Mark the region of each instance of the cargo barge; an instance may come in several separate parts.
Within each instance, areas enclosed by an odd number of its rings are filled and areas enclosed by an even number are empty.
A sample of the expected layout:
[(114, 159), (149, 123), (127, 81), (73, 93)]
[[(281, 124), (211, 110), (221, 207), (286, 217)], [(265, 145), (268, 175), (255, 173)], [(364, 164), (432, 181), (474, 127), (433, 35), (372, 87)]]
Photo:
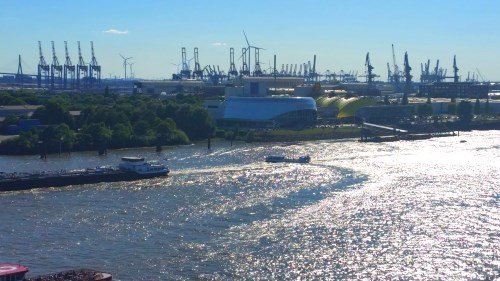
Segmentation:
[(0, 191), (11, 191), (24, 190), (36, 188), (55, 187), (74, 185), (89, 184), (103, 182), (109, 182), (128, 181), (166, 176), (170, 173), (169, 167), (157, 162), (147, 162), (143, 157), (121, 157), (121, 163), (116, 167), (109, 167), (105, 166), (90, 169), (56, 172), (24, 173), (0, 173)]
[(27, 278), (25, 276), (29, 269), (24, 266), (19, 264), (5, 263), (0, 263), (0, 281), (60, 281), (64, 280), (79, 281), (112, 281), (112, 276), (111, 274), (90, 269), (83, 269), (69, 270), (55, 273)]

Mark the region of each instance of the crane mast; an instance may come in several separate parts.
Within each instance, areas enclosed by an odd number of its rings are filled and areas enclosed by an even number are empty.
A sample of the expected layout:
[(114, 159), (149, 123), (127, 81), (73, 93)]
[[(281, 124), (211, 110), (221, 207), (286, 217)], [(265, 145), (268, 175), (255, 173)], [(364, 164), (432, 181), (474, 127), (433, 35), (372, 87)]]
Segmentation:
[(51, 89), (55, 88), (55, 84), (56, 80), (60, 83), (62, 79), (62, 67), (59, 63), (58, 59), (56, 55), (54, 41), (51, 41), (52, 51), (52, 62), (50, 67), (51, 73)]
[(237, 72), (234, 60), (234, 48), (231, 47), (230, 50), (230, 67), (228, 73), (228, 74), (230, 77), (234, 77), (238, 76), (238, 70)]
[(39, 51), (39, 59), (38, 70), (37, 79), (38, 87), (41, 87), (42, 83), (42, 79), (43, 77), (48, 87), (49, 79), (50, 67), (46, 62), (43, 55), (41, 45), (41, 41), (38, 41)]
[[(77, 41), (79, 58), (78, 60), (77, 69), (77, 88), (80, 88), (84, 83), (83, 87), (86, 83), (86, 81), (88, 77), (88, 67), (85, 62), (82, 56), (80, 44), (80, 41)], [(83, 84), (82, 82), (83, 79)]]
[(72, 87), (74, 87), (75, 71), (75, 66), (73, 65), (69, 55), (67, 44), (67, 41), (64, 41), (65, 49), (65, 62), (63, 68), (63, 88), (67, 90), (68, 84), (68, 78), (72, 79), (71, 80)]

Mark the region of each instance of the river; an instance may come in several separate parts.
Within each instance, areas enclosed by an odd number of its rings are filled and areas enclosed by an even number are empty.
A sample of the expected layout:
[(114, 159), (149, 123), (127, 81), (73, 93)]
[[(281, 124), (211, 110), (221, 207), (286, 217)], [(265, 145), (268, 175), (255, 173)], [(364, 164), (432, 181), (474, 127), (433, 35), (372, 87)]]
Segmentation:
[[(168, 148), (159, 154), (150, 149), (112, 151), (106, 156), (96, 156), (94, 152), (51, 155), (46, 162), (34, 156), (13, 157), (0, 156), (0, 171), (22, 171), (72, 169), (116, 164), (123, 155), (142, 155), (149, 159), (166, 159), (171, 169), (170, 177), (132, 182), (109, 183), (5, 193), (0, 193), (0, 262), (19, 262), (30, 267), (30, 276), (80, 267), (103, 270), (112, 273), (115, 280), (218, 280), (405, 279), (428, 280), (500, 278), (500, 131), (472, 131), (453, 137), (386, 143), (361, 143), (354, 141), (321, 141), (279, 144), (214, 143), (212, 151), (208, 152), (205, 144)], [(262, 161), (269, 154), (311, 155), (311, 164), (269, 164)]]

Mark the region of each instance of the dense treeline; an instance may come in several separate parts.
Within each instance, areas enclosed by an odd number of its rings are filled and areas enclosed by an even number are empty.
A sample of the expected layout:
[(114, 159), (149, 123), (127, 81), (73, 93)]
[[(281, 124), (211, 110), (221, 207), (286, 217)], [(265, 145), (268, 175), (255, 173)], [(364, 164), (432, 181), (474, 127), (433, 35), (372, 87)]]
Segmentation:
[[(117, 148), (185, 144), (191, 141), (205, 139), (214, 133), (214, 125), (207, 112), (201, 105), (201, 101), (197, 97), (179, 95), (175, 99), (161, 100), (153, 97), (130, 95), (124, 96), (113, 94), (98, 95), (94, 94), (63, 94), (42, 99), (42, 106), (35, 111), (32, 117), (40, 120), (44, 127), (21, 133), (19, 137), (0, 142), (0, 154), (30, 154), (39, 153), (42, 149), (46, 152), (92, 150), (104, 151), (108, 148)], [(13, 95), (8, 93), (1, 93), (5, 100), (9, 101)], [(72, 115), (69, 111), (80, 111), (79, 115)], [(21, 97), (14, 97), (20, 101), (29, 102)]]

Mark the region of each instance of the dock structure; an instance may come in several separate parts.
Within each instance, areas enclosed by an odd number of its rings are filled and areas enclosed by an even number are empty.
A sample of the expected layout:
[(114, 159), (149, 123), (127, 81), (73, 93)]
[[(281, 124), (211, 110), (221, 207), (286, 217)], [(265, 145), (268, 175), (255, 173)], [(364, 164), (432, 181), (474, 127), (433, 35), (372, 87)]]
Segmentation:
[(376, 124), (364, 122), (363, 125), (363, 126), (368, 127), (370, 127), (375, 129), (386, 130), (393, 132), (394, 132), (401, 134), (405, 134), (409, 132), (407, 130), (399, 129), (394, 127), (390, 127)]

